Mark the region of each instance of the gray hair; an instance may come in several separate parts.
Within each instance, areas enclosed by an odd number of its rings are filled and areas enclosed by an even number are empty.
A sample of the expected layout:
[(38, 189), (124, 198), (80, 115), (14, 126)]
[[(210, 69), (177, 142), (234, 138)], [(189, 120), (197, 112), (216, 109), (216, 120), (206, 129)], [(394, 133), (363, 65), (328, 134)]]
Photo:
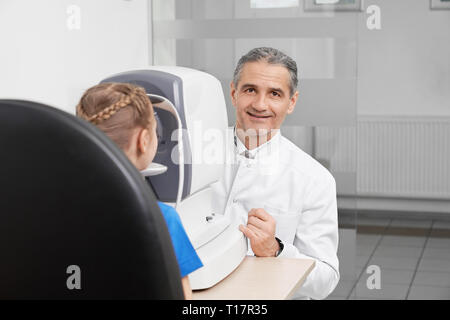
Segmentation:
[(290, 96), (292, 96), (296, 90), (298, 85), (297, 69), (297, 65), (295, 61), (291, 58), (282, 52), (276, 49), (268, 47), (262, 47), (258, 48), (255, 48), (251, 50), (246, 54), (241, 57), (238, 62), (233, 75), (233, 82), (236, 87), (240, 79), (240, 75), (243, 67), (245, 63), (250, 62), (254, 62), (258, 61), (263, 60), (270, 64), (278, 64), (285, 67), (288, 71), (290, 76), (290, 81), (289, 86), (290, 92)]

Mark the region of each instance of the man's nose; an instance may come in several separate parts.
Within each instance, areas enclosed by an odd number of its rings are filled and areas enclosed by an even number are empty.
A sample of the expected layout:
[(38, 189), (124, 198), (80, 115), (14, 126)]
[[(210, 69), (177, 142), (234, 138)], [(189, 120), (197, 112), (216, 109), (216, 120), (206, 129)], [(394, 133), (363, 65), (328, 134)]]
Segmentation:
[(255, 100), (254, 100), (252, 105), (255, 110), (258, 111), (264, 111), (267, 109), (267, 105), (266, 98), (265, 94), (258, 94), (255, 96)]

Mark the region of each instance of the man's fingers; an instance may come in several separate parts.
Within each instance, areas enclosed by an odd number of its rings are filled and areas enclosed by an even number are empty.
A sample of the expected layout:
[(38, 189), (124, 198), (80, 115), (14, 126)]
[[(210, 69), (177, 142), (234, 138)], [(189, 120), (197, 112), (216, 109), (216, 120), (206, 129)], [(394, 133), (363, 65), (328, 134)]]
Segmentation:
[(250, 224), (247, 224), (247, 228), (251, 230), (255, 236), (256, 237), (261, 237), (262, 235), (262, 230), (261, 230), (255, 226)]
[(252, 208), (248, 214), (248, 217), (254, 216), (264, 221), (268, 221), (272, 219), (271, 215), (267, 213), (264, 209), (260, 208)]
[(258, 228), (259, 229), (265, 229), (264, 226), (268, 223), (255, 216), (249, 216), (248, 218), (247, 225), (252, 225)]
[(255, 239), (257, 236), (254, 231), (250, 228), (243, 225), (240, 225), (239, 228), (240, 231), (243, 232), (246, 237), (250, 239)]

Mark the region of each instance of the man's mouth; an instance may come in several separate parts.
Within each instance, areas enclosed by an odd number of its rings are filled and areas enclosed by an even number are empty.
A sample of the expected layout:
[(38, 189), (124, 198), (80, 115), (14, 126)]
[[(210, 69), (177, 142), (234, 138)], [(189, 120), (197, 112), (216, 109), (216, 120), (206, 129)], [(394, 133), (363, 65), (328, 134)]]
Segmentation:
[(248, 112), (246, 113), (252, 117), (260, 119), (264, 119), (269, 118), (272, 116), (270, 115), (261, 115), (255, 114)]

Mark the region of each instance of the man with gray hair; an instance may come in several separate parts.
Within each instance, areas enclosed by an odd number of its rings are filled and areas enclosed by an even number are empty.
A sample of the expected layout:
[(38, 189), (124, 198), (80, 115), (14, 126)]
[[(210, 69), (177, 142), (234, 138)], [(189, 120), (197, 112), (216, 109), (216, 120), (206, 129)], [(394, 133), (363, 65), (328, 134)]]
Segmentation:
[(330, 173), (315, 160), (281, 135), (280, 128), (286, 116), (293, 112), (298, 98), (297, 83), (297, 67), (295, 61), (277, 49), (263, 47), (253, 49), (241, 58), (236, 67), (230, 89), (232, 103), (236, 110), (236, 124), (230, 138), (227, 153), (234, 155), (233, 164), (226, 164), (223, 178), (214, 185), (216, 212), (224, 214), (241, 223), (239, 228), (249, 240), (249, 254), (261, 257), (311, 258), (315, 260), (315, 267), (293, 298), (324, 299), (333, 291), (339, 280), (339, 264), (337, 256), (338, 232), (335, 180)]

